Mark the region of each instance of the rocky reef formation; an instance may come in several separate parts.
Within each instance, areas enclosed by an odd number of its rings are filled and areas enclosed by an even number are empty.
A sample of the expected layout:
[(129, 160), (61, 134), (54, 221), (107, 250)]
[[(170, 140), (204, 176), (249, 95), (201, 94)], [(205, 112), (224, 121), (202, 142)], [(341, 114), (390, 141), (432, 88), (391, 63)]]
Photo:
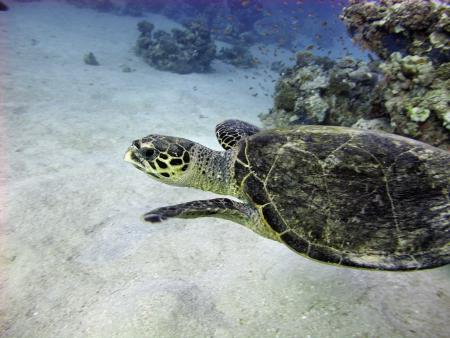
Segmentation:
[(439, 2), (427, 0), (383, 0), (376, 2), (352, 0), (343, 11), (342, 18), (355, 42), (377, 54), (384, 61), (381, 67), (384, 77), (377, 87), (378, 99), (378, 108), (385, 111), (396, 133), (412, 137), (450, 150), (450, 80), (450, 7), (448, 2)]
[(350, 126), (372, 129), (380, 129), (411, 137), (445, 149), (450, 150), (450, 8), (448, 2), (438, 2), (426, 0), (383, 0), (377, 1), (349, 0), (349, 6), (343, 9), (342, 18), (355, 42), (377, 54), (381, 60), (367, 63), (350, 59), (343, 59), (336, 62), (306, 54), (299, 54), (295, 67), (285, 70), (276, 87), (274, 106), (270, 113), (261, 115), (265, 126), (281, 126), (298, 123), (307, 124), (324, 124)]
[(138, 28), (140, 35), (136, 44), (136, 54), (142, 57), (150, 65), (160, 70), (169, 71), (177, 73), (184, 74), (195, 72), (207, 72), (211, 70), (210, 65), (216, 54), (216, 47), (210, 36), (209, 30), (197, 22), (192, 22), (186, 25), (184, 29), (172, 29), (170, 33), (165, 31), (160, 30), (153, 32), (154, 28), (153, 24), (147, 21), (142, 21), (138, 24)]
[(435, 66), (429, 57), (423, 56), (410, 55), (403, 57), (398, 53), (393, 53), (387, 62), (381, 65), (384, 75), (384, 79), (380, 86), (379, 90), (384, 107), (390, 117), (391, 123), (396, 133), (410, 136), (435, 145), (449, 146), (450, 118), (450, 63), (445, 63)]
[(373, 109), (375, 105), (373, 92), (377, 83), (378, 71), (376, 65), (347, 58), (334, 61), (326, 57), (319, 57), (307, 52), (297, 54), (296, 66), (286, 69), (277, 83), (274, 99), (274, 108), (267, 114), (260, 115), (264, 125), (268, 127), (281, 127), (293, 124), (324, 124), (348, 126), (352, 126), (361, 119), (371, 119), (381, 117), (381, 114)]
[(357, 0), (351, 0), (348, 7), (343, 10), (342, 18), (354, 40), (362, 46), (374, 52), (382, 59), (388, 59), (393, 52), (399, 52), (403, 55), (407, 54), (428, 57), (434, 62), (450, 62), (450, 7), (430, 0), (382, 0), (378, 2), (372, 2)]
[(263, 17), (262, 6), (259, 1), (223, 0), (195, 1), (189, 0), (129, 0), (133, 2), (132, 6), (133, 10), (149, 11), (163, 15), (184, 25), (192, 21), (200, 22), (209, 29), (214, 37), (227, 42), (234, 43), (250, 42), (254, 36), (253, 26), (255, 22)]

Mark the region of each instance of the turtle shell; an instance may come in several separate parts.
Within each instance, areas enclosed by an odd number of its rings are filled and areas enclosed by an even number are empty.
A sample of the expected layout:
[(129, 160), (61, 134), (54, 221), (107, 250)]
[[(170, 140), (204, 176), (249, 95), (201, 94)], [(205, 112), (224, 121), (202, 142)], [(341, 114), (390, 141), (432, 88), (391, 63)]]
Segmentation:
[(284, 243), (297, 252), (324, 262), (357, 267), (388, 270), (406, 270), (436, 267), (450, 263), (450, 153), (417, 141), (390, 134), (341, 127), (319, 126), (300, 126), (293, 128), (260, 132), (242, 141), (238, 147), (234, 175), (246, 198), (258, 208), (263, 222), (272, 228)]

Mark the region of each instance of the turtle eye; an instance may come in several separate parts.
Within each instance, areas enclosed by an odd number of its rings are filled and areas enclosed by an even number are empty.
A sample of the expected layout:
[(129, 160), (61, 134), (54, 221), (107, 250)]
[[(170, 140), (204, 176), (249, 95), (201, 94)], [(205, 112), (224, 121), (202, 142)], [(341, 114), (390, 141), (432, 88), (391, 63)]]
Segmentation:
[(142, 154), (143, 155), (145, 159), (150, 160), (154, 159), (156, 157), (156, 153), (155, 149), (149, 148), (145, 149), (143, 149)]

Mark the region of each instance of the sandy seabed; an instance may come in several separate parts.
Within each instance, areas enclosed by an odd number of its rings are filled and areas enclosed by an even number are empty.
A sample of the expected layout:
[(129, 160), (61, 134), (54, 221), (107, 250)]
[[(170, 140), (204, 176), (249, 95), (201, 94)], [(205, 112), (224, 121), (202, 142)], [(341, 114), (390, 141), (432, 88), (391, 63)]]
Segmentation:
[[(448, 337), (450, 333), (450, 271), (448, 267), (427, 271), (404, 273), (362, 271), (319, 264), (295, 254), (283, 245), (259, 237), (240, 225), (216, 219), (172, 220), (156, 225), (142, 224), (138, 216), (155, 207), (208, 197), (212, 194), (191, 189), (165, 186), (149, 179), (121, 159), (131, 140), (152, 133), (157, 133), (187, 137), (218, 150), (213, 130), (216, 123), (227, 118), (240, 118), (258, 124), (257, 115), (271, 107), (272, 84), (265, 82), (261, 71), (241, 70), (215, 61), (215, 73), (180, 75), (154, 70), (134, 55), (132, 48), (137, 35), (136, 18), (115, 16), (53, 3), (31, 3), (12, 6), (12, 11), (0, 13), (2, 145), (3, 181), (6, 194), (0, 207), (5, 217), (1, 235), (1, 268), (0, 337), (159, 337), (391, 337)], [(102, 65), (95, 67), (83, 64), (83, 54), (93, 51)], [(148, 18), (160, 28), (169, 28), (176, 24), (154, 14)], [(122, 64), (136, 70), (128, 74), (121, 70)]]

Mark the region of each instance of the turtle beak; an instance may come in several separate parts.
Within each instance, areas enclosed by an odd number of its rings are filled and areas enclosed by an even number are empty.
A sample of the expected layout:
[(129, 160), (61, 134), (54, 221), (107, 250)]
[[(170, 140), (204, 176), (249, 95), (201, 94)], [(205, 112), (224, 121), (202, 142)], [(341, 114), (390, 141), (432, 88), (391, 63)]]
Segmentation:
[(145, 170), (145, 167), (139, 157), (139, 152), (133, 141), (133, 145), (129, 147), (126, 153), (125, 154), (124, 159), (125, 161), (130, 163), (138, 169), (143, 170)]

